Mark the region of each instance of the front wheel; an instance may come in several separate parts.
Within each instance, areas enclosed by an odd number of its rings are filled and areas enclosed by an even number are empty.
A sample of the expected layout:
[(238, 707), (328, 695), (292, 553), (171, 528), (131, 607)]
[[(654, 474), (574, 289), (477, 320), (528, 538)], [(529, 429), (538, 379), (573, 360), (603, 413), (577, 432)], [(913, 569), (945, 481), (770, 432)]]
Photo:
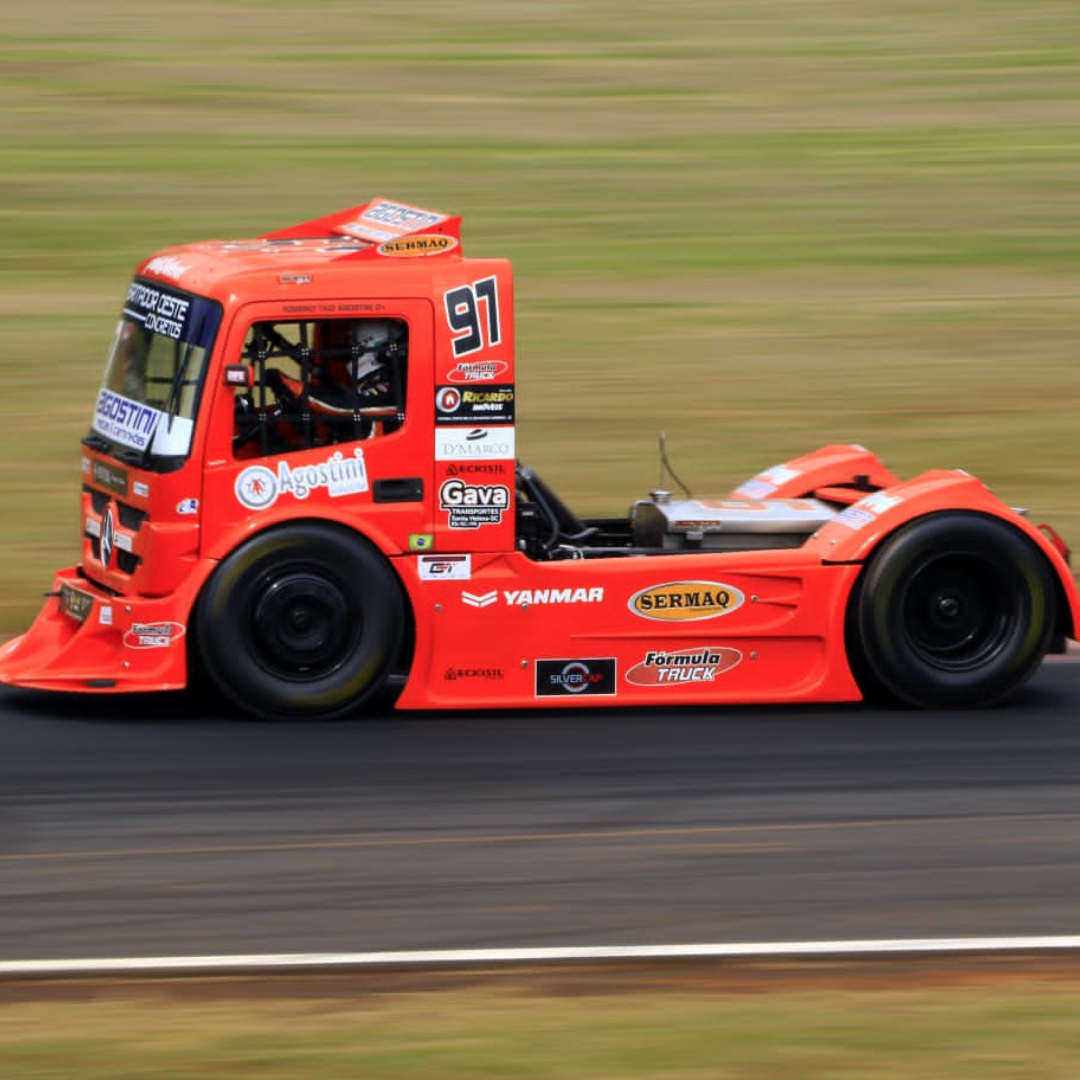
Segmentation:
[(889, 538), (875, 554), (860, 580), (848, 614), (848, 638), (855, 668), (867, 693), (882, 689), (900, 700), (922, 708), (989, 705), (1006, 699), (1025, 683), (1045, 657), (1054, 629), (1057, 596), (1046, 560), (1028, 539), (1001, 520), (974, 513), (957, 512), (930, 516), (910, 523)]
[(195, 615), (195, 640), (202, 669), (215, 687), (241, 709), (262, 718), (333, 718), (349, 712), (381, 684), (400, 649), (404, 623), (404, 600), (394, 573), (380, 555), (362, 541), (330, 525), (315, 522), (279, 527), (253, 537), (221, 562), (201, 595)]

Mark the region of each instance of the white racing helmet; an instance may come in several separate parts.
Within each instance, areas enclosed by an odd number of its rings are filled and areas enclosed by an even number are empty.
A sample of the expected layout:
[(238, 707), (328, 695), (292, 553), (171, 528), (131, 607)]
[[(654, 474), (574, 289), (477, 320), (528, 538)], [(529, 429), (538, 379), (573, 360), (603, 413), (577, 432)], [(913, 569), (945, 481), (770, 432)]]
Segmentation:
[(402, 342), (403, 332), (401, 324), (390, 319), (368, 319), (353, 325), (350, 342), (354, 358), (349, 361), (355, 383), (360, 385), (384, 366)]

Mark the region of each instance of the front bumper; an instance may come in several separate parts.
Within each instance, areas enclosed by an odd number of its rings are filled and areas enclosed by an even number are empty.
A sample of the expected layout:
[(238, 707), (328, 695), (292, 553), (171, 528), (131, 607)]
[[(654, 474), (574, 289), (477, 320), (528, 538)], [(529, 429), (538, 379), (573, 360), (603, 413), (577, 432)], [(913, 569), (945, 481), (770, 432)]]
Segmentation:
[(175, 595), (163, 598), (115, 597), (84, 578), (77, 566), (58, 571), (44, 607), (26, 633), (0, 646), (0, 683), (29, 688), (75, 692), (133, 692), (181, 689), (187, 684), (187, 620), (190, 606)]

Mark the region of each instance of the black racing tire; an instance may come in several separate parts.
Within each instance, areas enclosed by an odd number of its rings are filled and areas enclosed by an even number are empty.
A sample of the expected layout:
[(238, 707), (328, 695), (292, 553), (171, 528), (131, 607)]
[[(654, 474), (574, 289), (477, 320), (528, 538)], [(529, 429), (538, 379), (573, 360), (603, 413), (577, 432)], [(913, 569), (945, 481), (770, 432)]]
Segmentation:
[(263, 719), (307, 718), (330, 719), (348, 714), (381, 685), (399, 654), (405, 622), (403, 591), (391, 567), (368, 543), (328, 523), (310, 522), (280, 526), (251, 538), (223, 560), (202, 591), (195, 614), (195, 645), (202, 672), (219, 692), (244, 711)]
[(1030, 678), (1046, 654), (1055, 627), (1056, 589), (1045, 557), (1026, 536), (999, 519), (972, 512), (951, 512), (926, 516), (899, 529), (876, 551), (857, 584), (848, 612), (847, 638), (853, 669), (868, 699), (879, 699), (882, 689), (897, 700), (922, 708), (986, 706), (1006, 700)]

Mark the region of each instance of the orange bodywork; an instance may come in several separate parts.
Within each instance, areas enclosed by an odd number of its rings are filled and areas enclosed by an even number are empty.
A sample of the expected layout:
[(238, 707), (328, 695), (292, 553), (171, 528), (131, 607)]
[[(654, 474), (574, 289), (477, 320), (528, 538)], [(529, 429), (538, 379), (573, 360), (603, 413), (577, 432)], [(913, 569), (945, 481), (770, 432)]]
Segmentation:
[[(522, 537), (527, 514), (517, 475), (512, 276), (506, 260), (464, 258), (458, 219), (378, 198), (358, 207), (250, 240), (205, 242), (165, 249), (139, 266), (140, 302), (162, 306), (158, 296), (197, 296), (220, 306), (220, 321), (192, 407), (190, 444), (165, 467), (143, 467), (84, 439), (81, 506), (84, 532), (80, 565), (58, 572), (47, 603), (27, 633), (0, 648), (0, 681), (26, 687), (81, 692), (164, 691), (186, 686), (197, 650), (195, 609), (215, 570), (250, 539), (297, 522), (322, 522), (346, 530), (380, 553), (400, 586), (408, 642), (395, 662), (406, 678), (396, 705), (407, 709), (492, 707), (856, 701), (861, 697), (846, 645), (850, 600), (865, 563), (896, 529), (930, 515), (958, 510), (1001, 520), (1027, 538), (1050, 567), (1058, 595), (1056, 630), (1071, 637), (1080, 623), (1080, 603), (1066, 559), (1048, 537), (965, 472), (934, 471), (904, 482), (862, 447), (833, 446), (765, 471), (719, 500), (674, 500), (662, 494), (634, 505), (625, 523), (590, 523), (609, 543), (563, 545), (541, 560)], [(254, 411), (262, 440), (238, 441), (237, 396), (252, 385), (253, 327), (300, 326), (310, 320), (388, 320), (408, 331), (408, 367), (395, 423), (384, 422), (395, 410), (355, 419), (364, 437), (292, 448), (270, 444), (266, 401)], [(121, 433), (128, 420), (103, 390)], [(725, 547), (729, 533), (751, 538)]]

